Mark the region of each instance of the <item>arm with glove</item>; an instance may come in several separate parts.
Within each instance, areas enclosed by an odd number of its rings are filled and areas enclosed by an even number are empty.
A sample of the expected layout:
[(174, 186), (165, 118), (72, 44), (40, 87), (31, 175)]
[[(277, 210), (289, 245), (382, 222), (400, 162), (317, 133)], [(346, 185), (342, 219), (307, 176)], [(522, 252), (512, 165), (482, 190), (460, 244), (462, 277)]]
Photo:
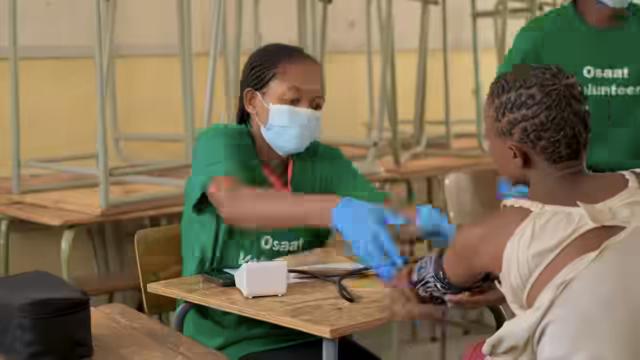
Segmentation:
[(510, 211), (498, 211), (475, 223), (467, 225), (456, 232), (454, 237), (449, 238), (450, 242), (446, 252), (440, 250), (437, 254), (424, 257), (417, 263), (404, 270), (405, 278), (401, 281), (395, 281), (405, 287), (413, 288), (422, 302), (441, 305), (446, 303), (468, 307), (476, 307), (503, 303), (503, 295), (493, 286), (501, 270), (502, 256), (505, 246), (523, 219), (523, 213), (517, 209)]

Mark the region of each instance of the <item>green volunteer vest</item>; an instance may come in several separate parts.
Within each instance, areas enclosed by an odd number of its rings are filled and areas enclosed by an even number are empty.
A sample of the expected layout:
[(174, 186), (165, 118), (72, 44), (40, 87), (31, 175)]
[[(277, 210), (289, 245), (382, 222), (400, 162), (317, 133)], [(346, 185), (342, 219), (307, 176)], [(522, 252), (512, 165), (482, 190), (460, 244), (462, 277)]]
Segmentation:
[(577, 76), (588, 98), (591, 112), (591, 133), (587, 160), (587, 164), (593, 171), (617, 171), (635, 168), (640, 168), (640, 143), (637, 138), (640, 133), (640, 6), (633, 4), (628, 7), (630, 15), (620, 27), (606, 29), (599, 29), (589, 26), (578, 13), (573, 2), (565, 5), (531, 21), (519, 32), (504, 62), (499, 68), (498, 73), (509, 72), (514, 64), (547, 64), (558, 65)]
[[(301, 228), (271, 231), (252, 231), (226, 226), (206, 197), (206, 188), (214, 176), (233, 176), (246, 184), (261, 187), (272, 187), (263, 173), (248, 127), (232, 125), (214, 125), (199, 136), (194, 149), (192, 172), (185, 189), (185, 206), (181, 225), (183, 268), (183, 276), (191, 276), (212, 268), (235, 267), (252, 260), (269, 260), (323, 246), (331, 234), (328, 229), (309, 229)], [(189, 313), (185, 321), (184, 334), (210, 347), (221, 351), (232, 360), (247, 354), (287, 346), (316, 338), (296, 331), (224, 312), (199, 307)], [(353, 166), (338, 149), (315, 142), (304, 152), (293, 156), (293, 166), (291, 186), (293, 192), (335, 194), (375, 202), (384, 202), (386, 194), (377, 191)]]

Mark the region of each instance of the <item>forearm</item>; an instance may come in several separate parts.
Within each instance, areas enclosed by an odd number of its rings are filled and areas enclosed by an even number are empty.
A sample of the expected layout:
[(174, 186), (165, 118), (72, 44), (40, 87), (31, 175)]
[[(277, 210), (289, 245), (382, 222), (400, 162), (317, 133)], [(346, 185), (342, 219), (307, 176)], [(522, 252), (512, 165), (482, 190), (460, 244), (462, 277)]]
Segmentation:
[(210, 202), (214, 205), (226, 224), (242, 228), (261, 229), (272, 229), (298, 227), (330, 227), (332, 211), (341, 199), (334, 195), (315, 195), (298, 194), (244, 186), (223, 180), (214, 180), (208, 194)]
[(244, 191), (234, 196), (223, 215), (225, 222), (230, 225), (247, 228), (260, 228), (269, 229), (299, 227), (309, 227), (326, 228), (330, 227), (332, 210), (338, 203), (340, 198), (333, 195), (301, 195), (268, 190), (254, 192)]

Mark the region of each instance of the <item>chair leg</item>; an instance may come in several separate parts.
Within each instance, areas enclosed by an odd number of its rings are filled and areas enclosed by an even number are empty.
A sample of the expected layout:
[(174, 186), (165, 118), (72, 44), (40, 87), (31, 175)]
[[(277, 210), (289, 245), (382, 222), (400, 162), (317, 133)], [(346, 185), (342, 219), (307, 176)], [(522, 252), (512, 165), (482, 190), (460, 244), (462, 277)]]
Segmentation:
[(491, 313), (494, 320), (495, 321), (496, 331), (500, 329), (503, 325), (506, 320), (506, 316), (504, 311), (503, 310), (500, 306), (489, 306), (488, 308)]
[(0, 217), (0, 261), (1, 259), (0, 274), (2, 276), (8, 276), (10, 269), (9, 257), (10, 245), (9, 243), (10, 239), (10, 222), (9, 218)]
[(181, 333), (183, 332), (184, 322), (184, 320), (189, 311), (196, 305), (188, 302), (183, 302), (185, 303), (180, 304), (176, 311), (173, 327), (175, 330)]
[(430, 323), (430, 334), (429, 341), (433, 343), (437, 342), (438, 340), (437, 332), (438, 326), (438, 325), (436, 322), (432, 321)]
[(416, 342), (418, 341), (419, 331), (419, 324), (420, 324), (418, 320), (415, 320), (411, 322), (411, 340), (412, 342)]
[[(441, 329), (440, 344), (440, 359), (442, 360), (446, 360), (447, 358), (447, 326), (446, 322), (444, 322), (440, 324)], [(444, 317), (445, 321), (448, 317), (448, 312), (449, 311), (445, 310)]]
[[(469, 311), (467, 310), (463, 310), (462, 313), (462, 319), (465, 324), (469, 322), (470, 321), (469, 316)], [(470, 330), (468, 327), (464, 327), (462, 330), (463, 337), (464, 336), (469, 335), (471, 331)]]
[(76, 235), (77, 227), (70, 226), (64, 229), (60, 245), (60, 254), (61, 262), (62, 276), (65, 280), (69, 281), (69, 266), (70, 254), (75, 236)]

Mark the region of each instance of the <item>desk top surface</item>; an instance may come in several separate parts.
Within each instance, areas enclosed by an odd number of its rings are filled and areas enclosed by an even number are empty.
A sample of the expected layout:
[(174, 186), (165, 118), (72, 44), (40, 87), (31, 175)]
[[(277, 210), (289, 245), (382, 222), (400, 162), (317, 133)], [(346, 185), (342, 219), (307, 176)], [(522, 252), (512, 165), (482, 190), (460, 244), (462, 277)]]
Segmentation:
[[(180, 202), (136, 209), (129, 211), (107, 214), (96, 214), (89, 211), (77, 211), (57, 207), (55, 198), (49, 198), (59, 192), (38, 193), (27, 195), (35, 198), (42, 197), (44, 203), (29, 203), (20, 200), (20, 196), (15, 196), (11, 194), (9, 178), (0, 178), (0, 215), (44, 225), (53, 226), (66, 226), (90, 224), (113, 221), (137, 219), (149, 217), (174, 215), (182, 213), (182, 206)], [(41, 185), (86, 178), (78, 175), (58, 174), (24, 177), (23, 182), (28, 185)], [(75, 190), (80, 194), (87, 193), (87, 188), (80, 188)]]
[(381, 161), (381, 165), (385, 169), (384, 173), (367, 176), (370, 180), (375, 182), (401, 180), (405, 180), (415, 178), (421, 178), (444, 175), (451, 172), (463, 170), (494, 168), (492, 160), (488, 157), (483, 156), (479, 157), (439, 156), (417, 158), (409, 161), (398, 168), (395, 168), (391, 159), (385, 159)]
[[(109, 191), (113, 197), (126, 199), (132, 196), (148, 196), (163, 194), (168, 197), (151, 199), (130, 204), (101, 209), (99, 202), (99, 190), (97, 186), (82, 187), (26, 193), (17, 195), (11, 193), (11, 178), (0, 178), (0, 207), (10, 207), (0, 210), (1, 214), (19, 219), (47, 225), (71, 225), (146, 217), (158, 210), (160, 215), (166, 215), (180, 212), (182, 203), (182, 188), (149, 184), (111, 184)], [(24, 188), (28, 188), (78, 181), (86, 181), (96, 178), (90, 176), (73, 174), (57, 173), (45, 173), (47, 174), (27, 175), (23, 176), (21, 182)], [(169, 179), (184, 179), (188, 177), (190, 172), (190, 168), (179, 168), (148, 173)], [(32, 212), (36, 215), (25, 216), (25, 209), (28, 214)], [(14, 204), (21, 204), (16, 209), (10, 206)]]
[(182, 211), (182, 205), (176, 206), (168, 206), (118, 214), (106, 215), (95, 215), (84, 213), (31, 204), (19, 203), (15, 203), (0, 204), (0, 215), (4, 215), (8, 217), (44, 225), (53, 226), (70, 226), (91, 224), (115, 221), (138, 219), (150, 217), (165, 216), (180, 214)]
[(94, 360), (146, 359), (193, 359), (220, 360), (227, 359), (224, 355), (206, 347), (166, 326), (124, 305), (118, 304), (110, 304), (91, 309), (92, 323), (92, 334), (94, 346)]
[(354, 303), (349, 303), (340, 297), (335, 284), (318, 280), (289, 284), (287, 294), (281, 297), (267, 297), (246, 299), (236, 287), (221, 288), (199, 275), (179, 278), (148, 284), (148, 292), (179, 299), (294, 329), (325, 338), (333, 339), (374, 328), (387, 322), (388, 318), (387, 291), (379, 280), (372, 277), (346, 280), (344, 283), (358, 300)]

